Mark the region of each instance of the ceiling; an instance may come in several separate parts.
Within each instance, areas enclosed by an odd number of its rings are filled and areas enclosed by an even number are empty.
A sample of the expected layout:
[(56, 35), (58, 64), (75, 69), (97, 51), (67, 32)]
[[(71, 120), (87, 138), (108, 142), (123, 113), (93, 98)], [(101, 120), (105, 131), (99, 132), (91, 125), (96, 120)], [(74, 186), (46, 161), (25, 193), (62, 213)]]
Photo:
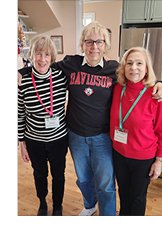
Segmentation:
[[(28, 18), (24, 18), (22, 19), (25, 24), (26, 24), (28, 28), (32, 28), (32, 30), (37, 32), (38, 33), (43, 33), (47, 31), (49, 31), (53, 29), (61, 26), (61, 25), (58, 18), (57, 18), (55, 13), (53, 9), (51, 8), (48, 0), (18, 0), (18, 9), (22, 11), (25, 14), (29, 16)], [(84, 0), (84, 3), (103, 2), (105, 2), (102, 0)], [(49, 17), (44, 17), (44, 16), (48, 16)], [(106, 0), (104, 1), (108, 1), (110, 0)], [(60, 3), (61, 5), (61, 0)]]
[[(22, 12), (30, 17), (26, 18), (23, 18), (24, 23), (29, 27), (31, 28), (38, 33), (42, 33), (46, 31), (48, 31), (60, 26), (60, 24), (53, 11), (46, 0), (40, 0), (42, 1), (34, 0), (31, 1), (27, 0), (18, 0), (18, 9), (22, 11)], [(43, 16), (49, 16), (45, 18)]]

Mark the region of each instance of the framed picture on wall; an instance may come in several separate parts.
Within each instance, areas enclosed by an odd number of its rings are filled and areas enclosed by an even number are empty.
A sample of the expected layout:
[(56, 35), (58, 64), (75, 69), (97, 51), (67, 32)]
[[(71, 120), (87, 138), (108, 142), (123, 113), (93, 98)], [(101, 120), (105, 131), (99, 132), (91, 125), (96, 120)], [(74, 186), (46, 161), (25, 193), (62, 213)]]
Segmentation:
[(52, 35), (51, 38), (53, 41), (56, 47), (58, 55), (59, 54), (63, 54), (63, 36), (61, 35)]

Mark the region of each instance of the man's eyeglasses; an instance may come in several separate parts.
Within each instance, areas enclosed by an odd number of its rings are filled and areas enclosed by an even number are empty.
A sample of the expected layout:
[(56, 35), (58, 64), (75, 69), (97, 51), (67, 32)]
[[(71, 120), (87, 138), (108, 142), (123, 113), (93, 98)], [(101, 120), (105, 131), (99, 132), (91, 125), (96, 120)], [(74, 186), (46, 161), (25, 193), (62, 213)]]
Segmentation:
[(98, 47), (102, 47), (104, 45), (105, 41), (106, 40), (103, 40), (99, 39), (95, 41), (90, 39), (91, 40), (84, 40), (85, 43), (87, 47), (90, 47), (94, 45), (94, 42), (97, 46)]

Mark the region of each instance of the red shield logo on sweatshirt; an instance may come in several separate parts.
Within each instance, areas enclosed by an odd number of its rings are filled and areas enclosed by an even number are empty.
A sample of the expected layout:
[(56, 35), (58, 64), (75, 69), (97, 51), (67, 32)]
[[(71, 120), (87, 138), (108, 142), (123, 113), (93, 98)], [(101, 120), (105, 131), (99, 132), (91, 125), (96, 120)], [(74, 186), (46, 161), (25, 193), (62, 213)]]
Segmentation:
[(87, 96), (89, 96), (93, 94), (94, 93), (93, 89), (89, 88), (86, 88), (84, 91)]

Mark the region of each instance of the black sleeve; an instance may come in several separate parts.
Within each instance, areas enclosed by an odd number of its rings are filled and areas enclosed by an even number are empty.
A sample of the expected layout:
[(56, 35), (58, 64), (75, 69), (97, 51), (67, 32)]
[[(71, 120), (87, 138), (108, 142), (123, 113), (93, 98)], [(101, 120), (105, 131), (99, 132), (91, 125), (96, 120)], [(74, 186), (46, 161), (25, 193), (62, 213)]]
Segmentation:
[(22, 76), (26, 74), (27, 73), (31, 72), (32, 71), (32, 67), (25, 67), (18, 70), (18, 71)]
[(68, 56), (66, 56), (63, 58), (64, 59), (57, 62), (53, 62), (55, 63), (51, 64), (51, 67), (57, 69), (62, 70), (63, 74), (66, 75), (67, 71), (67, 62), (66, 57)]
[(60, 69), (59, 63), (61, 62), (55, 62), (51, 64), (51, 68), (58, 69)]
[(53, 62), (55, 63), (51, 64), (51, 67), (57, 69), (64, 69), (64, 61), (66, 57), (66, 56), (63, 58), (64, 59), (57, 62)]

